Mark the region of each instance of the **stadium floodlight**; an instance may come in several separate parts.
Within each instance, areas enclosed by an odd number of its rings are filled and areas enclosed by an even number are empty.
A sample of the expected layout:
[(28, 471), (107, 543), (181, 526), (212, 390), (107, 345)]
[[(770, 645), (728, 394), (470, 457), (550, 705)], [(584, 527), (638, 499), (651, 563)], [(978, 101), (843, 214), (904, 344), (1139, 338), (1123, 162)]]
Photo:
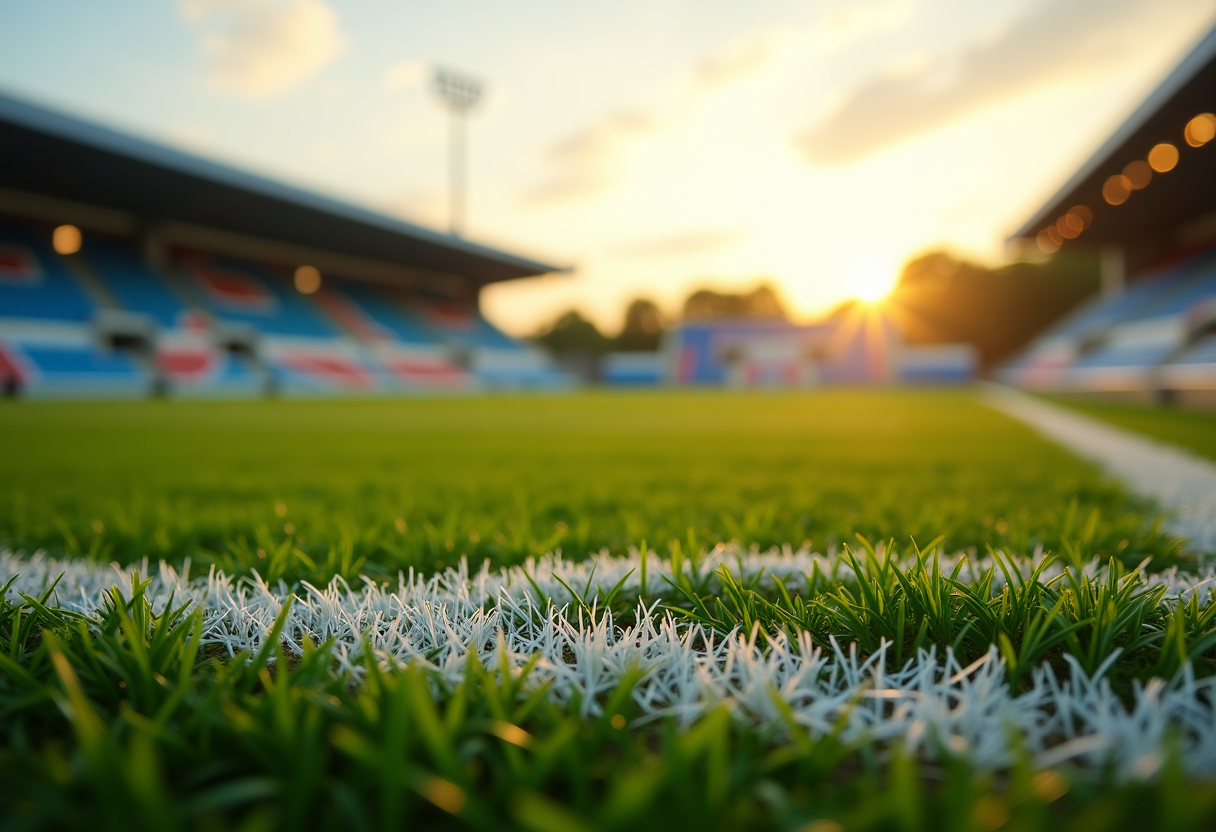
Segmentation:
[(437, 68), (433, 78), (433, 88), (449, 111), (450, 152), (449, 161), (449, 225), (452, 234), (459, 235), (463, 229), (466, 198), (466, 156), (465, 117), (481, 100), (483, 88), (481, 82), (468, 76), (442, 68)]

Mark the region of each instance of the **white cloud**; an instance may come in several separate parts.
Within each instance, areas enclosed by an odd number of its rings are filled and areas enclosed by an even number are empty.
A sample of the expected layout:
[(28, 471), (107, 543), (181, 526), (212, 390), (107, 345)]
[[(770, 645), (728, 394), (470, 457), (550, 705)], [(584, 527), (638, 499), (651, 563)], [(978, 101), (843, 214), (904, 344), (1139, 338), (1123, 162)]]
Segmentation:
[(530, 200), (543, 201), (583, 197), (600, 190), (612, 181), (614, 160), (623, 145), (633, 138), (653, 131), (660, 123), (657, 117), (641, 110), (619, 112), (599, 121), (581, 132), (570, 137), (551, 149), (549, 156), (556, 168), (555, 174), (547, 183), (529, 193)]
[(621, 153), (628, 144), (640, 138), (652, 135), (680, 119), (697, 103), (734, 84), (756, 75), (772, 62), (782, 44), (782, 34), (764, 31), (743, 37), (670, 80), (660, 92), (661, 105), (617, 111), (599, 120), (550, 149), (549, 160), (554, 166), (554, 173), (548, 181), (528, 194), (528, 200), (536, 202), (581, 198), (602, 190), (613, 182)]
[(1153, 4), (1134, 0), (1070, 0), (1066, 2), (1040, 1), (995, 37), (971, 44), (959, 53), (919, 57), (918, 64), (887, 68), (886, 72), (870, 77), (847, 95), (838, 110), (798, 140), (810, 160), (823, 164), (850, 163), (916, 134), (928, 132), (980, 108), (1024, 92), (1082, 74), (1099, 73), (1118, 66), (1143, 51), (1145, 35), (1158, 29), (1161, 20), (1211, 10), (1210, 0), (1157, 0)]
[(200, 30), (200, 48), (207, 60), (209, 80), (216, 88), (250, 98), (271, 97), (288, 91), (315, 74), (335, 59), (345, 46), (336, 11), (324, 0), (178, 0), (183, 19)]
[(626, 257), (678, 257), (720, 249), (733, 243), (739, 238), (740, 234), (736, 229), (697, 229), (633, 242), (619, 249), (619, 254)]

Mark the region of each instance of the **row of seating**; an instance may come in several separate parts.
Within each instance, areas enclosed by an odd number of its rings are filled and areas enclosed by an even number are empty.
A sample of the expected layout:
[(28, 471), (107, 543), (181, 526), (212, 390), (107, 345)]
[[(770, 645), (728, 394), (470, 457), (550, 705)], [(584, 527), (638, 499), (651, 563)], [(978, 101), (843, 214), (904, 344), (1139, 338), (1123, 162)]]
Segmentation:
[(1000, 372), (1002, 381), (1031, 389), (1094, 391), (1145, 391), (1183, 389), (1216, 389), (1216, 245), (1182, 255), (1151, 270), (1118, 297), (1093, 301), (1055, 326)]
[(512, 340), (487, 321), (473, 306), (420, 296), (390, 287), (331, 279), (310, 296), (296, 291), (287, 275), (255, 263), (198, 254), (179, 256), (165, 272), (148, 268), (131, 242), (90, 236), (78, 253), (63, 257), (52, 250), (44, 231), (16, 222), (0, 221), (0, 379), (6, 390), (42, 394), (142, 394), (160, 391), (183, 395), (306, 394), (564, 385), (566, 379), (543, 353)]

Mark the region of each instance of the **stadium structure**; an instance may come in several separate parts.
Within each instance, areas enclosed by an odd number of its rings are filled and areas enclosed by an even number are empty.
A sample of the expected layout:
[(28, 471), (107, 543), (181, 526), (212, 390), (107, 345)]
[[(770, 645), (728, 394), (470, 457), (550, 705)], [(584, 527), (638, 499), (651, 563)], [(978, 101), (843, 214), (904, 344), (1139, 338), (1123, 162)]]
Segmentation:
[(1101, 252), (1102, 294), (1051, 328), (998, 374), (1002, 381), (1034, 390), (1088, 392), (1204, 404), (1216, 402), (1216, 31), (1214, 27), (1076, 173), (1011, 239), (1051, 254), (1064, 247), (1087, 247)]
[(61, 114), (14, 98), (0, 96), (0, 280), (0, 379), (8, 395), (201, 396), (362, 394), (562, 385), (568, 381), (543, 352), (510, 339), (479, 312), (479, 289), (490, 283), (558, 271), (552, 266), (433, 231)]
[(605, 367), (605, 381), (618, 384), (667, 383), (677, 386), (722, 386), (736, 388), (795, 388), (828, 385), (903, 384), (945, 384), (967, 382), (974, 377), (979, 360), (974, 348), (965, 344), (918, 346), (906, 345), (895, 321), (878, 306), (862, 304), (818, 323), (798, 324), (781, 320), (729, 320), (684, 324), (667, 335), (652, 369), (632, 354), (623, 354)]

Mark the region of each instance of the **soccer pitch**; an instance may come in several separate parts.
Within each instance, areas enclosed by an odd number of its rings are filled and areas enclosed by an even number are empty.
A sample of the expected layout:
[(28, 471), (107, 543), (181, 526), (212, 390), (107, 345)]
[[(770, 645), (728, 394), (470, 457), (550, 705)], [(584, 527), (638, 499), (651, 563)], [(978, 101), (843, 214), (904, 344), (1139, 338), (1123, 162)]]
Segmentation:
[(1216, 814), (1216, 612), (1204, 569), (1158, 526), (1157, 509), (966, 391), (839, 391), (798, 394), (653, 393), (383, 401), (206, 403), (22, 403), (0, 407), (0, 581), (11, 581), (0, 615), (0, 820), (6, 828), (125, 827), (616, 829), (625, 827), (834, 829), (1199, 828)]

